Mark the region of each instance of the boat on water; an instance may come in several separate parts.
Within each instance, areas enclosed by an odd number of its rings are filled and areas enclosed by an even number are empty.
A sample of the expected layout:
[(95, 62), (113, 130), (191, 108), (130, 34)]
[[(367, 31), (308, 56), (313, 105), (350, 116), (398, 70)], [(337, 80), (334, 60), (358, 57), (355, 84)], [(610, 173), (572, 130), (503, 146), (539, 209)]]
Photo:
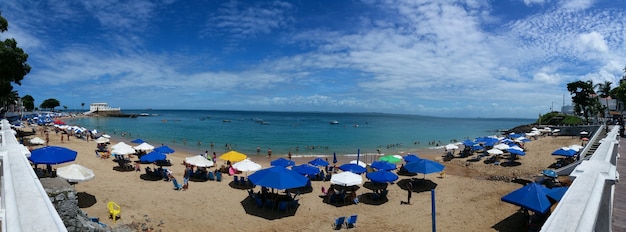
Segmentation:
[(329, 122), (331, 125), (338, 124), (340, 123), (336, 120), (332, 120)]
[(143, 112), (138, 115), (139, 116), (144, 116), (142, 117), (153, 116), (158, 116), (158, 114), (151, 114)]
[(231, 120), (224, 120), (221, 122), (231, 122)]

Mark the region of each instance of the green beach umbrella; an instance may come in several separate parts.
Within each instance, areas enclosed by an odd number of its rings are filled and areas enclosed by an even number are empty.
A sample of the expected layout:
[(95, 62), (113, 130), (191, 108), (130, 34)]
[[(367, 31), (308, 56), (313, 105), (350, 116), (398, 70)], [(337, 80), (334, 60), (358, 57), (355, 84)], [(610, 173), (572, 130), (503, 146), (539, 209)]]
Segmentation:
[(385, 161), (391, 163), (397, 163), (402, 161), (403, 160), (393, 155), (386, 155), (379, 158), (380, 161)]

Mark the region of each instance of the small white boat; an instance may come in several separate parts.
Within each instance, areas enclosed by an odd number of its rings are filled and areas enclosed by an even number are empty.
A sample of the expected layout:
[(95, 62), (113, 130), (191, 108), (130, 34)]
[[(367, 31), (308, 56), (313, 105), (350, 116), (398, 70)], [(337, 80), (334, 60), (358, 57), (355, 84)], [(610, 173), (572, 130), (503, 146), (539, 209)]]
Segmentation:
[(333, 120), (328, 123), (332, 124), (338, 124), (340, 123), (336, 120)]

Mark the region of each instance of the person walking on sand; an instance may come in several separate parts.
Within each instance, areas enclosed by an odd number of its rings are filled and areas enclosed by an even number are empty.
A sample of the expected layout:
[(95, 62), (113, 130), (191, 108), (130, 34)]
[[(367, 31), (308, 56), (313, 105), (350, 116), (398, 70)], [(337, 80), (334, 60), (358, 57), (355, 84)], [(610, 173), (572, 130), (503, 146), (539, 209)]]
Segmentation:
[(193, 171), (192, 172), (191, 166), (187, 164), (186, 167), (184, 175), (183, 184), (183, 191), (186, 191), (188, 188), (188, 184), (189, 178), (190, 178)]
[(271, 148), (268, 148), (267, 154), (268, 152), (268, 158), (272, 159), (271, 158), (272, 153)]
[(290, 151), (288, 154), (288, 159), (291, 160), (292, 159), (292, 155)]

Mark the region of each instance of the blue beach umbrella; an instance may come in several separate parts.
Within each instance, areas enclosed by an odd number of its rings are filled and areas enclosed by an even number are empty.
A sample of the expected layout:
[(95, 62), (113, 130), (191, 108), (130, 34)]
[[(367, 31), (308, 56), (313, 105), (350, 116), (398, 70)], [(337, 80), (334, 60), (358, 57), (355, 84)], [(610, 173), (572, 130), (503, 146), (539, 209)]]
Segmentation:
[(414, 154), (409, 154), (403, 157), (404, 161), (408, 163), (409, 162), (417, 161), (417, 160), (421, 159), (421, 158)]
[(302, 187), (306, 185), (309, 179), (298, 173), (281, 166), (275, 166), (268, 168), (257, 171), (249, 176), (248, 179), (255, 185), (272, 188), (279, 189), (286, 189)]
[(164, 145), (159, 147), (158, 147), (153, 150), (155, 151), (159, 151), (157, 152), (168, 154), (176, 152), (171, 148), (166, 145)]
[(572, 157), (578, 152), (574, 151), (576, 150), (566, 149), (561, 148), (556, 150), (551, 154), (554, 155), (559, 156)]
[(408, 163), (404, 166), (407, 171), (413, 173), (418, 173), (427, 174), (441, 172), (445, 167), (445, 166), (437, 162), (431, 160), (425, 159), (419, 159), (419, 160), (411, 162)]
[(366, 168), (363, 167), (357, 164), (349, 163), (348, 164), (344, 164), (340, 166), (339, 167), (340, 170), (345, 171), (351, 172), (356, 174), (360, 174), (366, 172)]
[(318, 167), (308, 164), (302, 164), (300, 165), (294, 166), (293, 165), (292, 170), (300, 174), (305, 175), (315, 175), (320, 173), (320, 171)]
[(131, 141), (131, 143), (141, 144), (145, 142), (143, 139), (139, 138), (136, 139)]
[(548, 187), (532, 182), (502, 197), (501, 200), (505, 202), (513, 204), (538, 213), (542, 214), (546, 213), (551, 206), (550, 202), (547, 195)]
[(465, 140), (461, 143), (466, 146), (471, 146), (475, 144), (477, 144), (473, 141), (468, 139)]
[(366, 177), (372, 181), (372, 182), (381, 183), (391, 182), (396, 181), (399, 177), (395, 174), (392, 172), (379, 170), (381, 171), (378, 171), (366, 173)]
[(67, 148), (55, 146), (48, 146), (32, 150), (29, 158), (28, 159), (35, 164), (47, 164), (51, 165), (64, 163), (74, 161), (77, 155), (77, 152)]
[(546, 194), (547, 194), (548, 197), (553, 199), (557, 201), (560, 201), (568, 189), (568, 187), (554, 187), (556, 188), (549, 189)]
[(480, 144), (475, 144), (471, 146), (471, 148), (473, 151), (484, 150), (484, 146), (483, 148)]
[(524, 156), (525, 154), (525, 152), (521, 150), (509, 148), (510, 149), (507, 149), (508, 152), (515, 155)]
[(374, 161), (371, 165), (372, 168), (379, 170), (383, 170), (387, 171), (396, 169), (396, 165), (385, 161)]
[(542, 174), (548, 177), (557, 178), (558, 176), (558, 175), (555, 170), (549, 169), (547, 169), (542, 171)]
[(318, 158), (315, 159), (308, 162), (310, 164), (316, 166), (328, 166), (329, 164), (328, 162), (318, 157)]
[(333, 164), (336, 164), (338, 162), (337, 159), (336, 153), (334, 151), (333, 156)]
[(166, 155), (165, 154), (158, 151), (153, 151), (145, 155), (141, 156), (140, 161), (143, 162), (151, 163), (160, 160), (164, 160), (166, 159)]
[(293, 166), (295, 165), (295, 162), (291, 160), (286, 159), (281, 157), (281, 158), (276, 159), (271, 161), (270, 164), (273, 166), (280, 166), (284, 167)]

